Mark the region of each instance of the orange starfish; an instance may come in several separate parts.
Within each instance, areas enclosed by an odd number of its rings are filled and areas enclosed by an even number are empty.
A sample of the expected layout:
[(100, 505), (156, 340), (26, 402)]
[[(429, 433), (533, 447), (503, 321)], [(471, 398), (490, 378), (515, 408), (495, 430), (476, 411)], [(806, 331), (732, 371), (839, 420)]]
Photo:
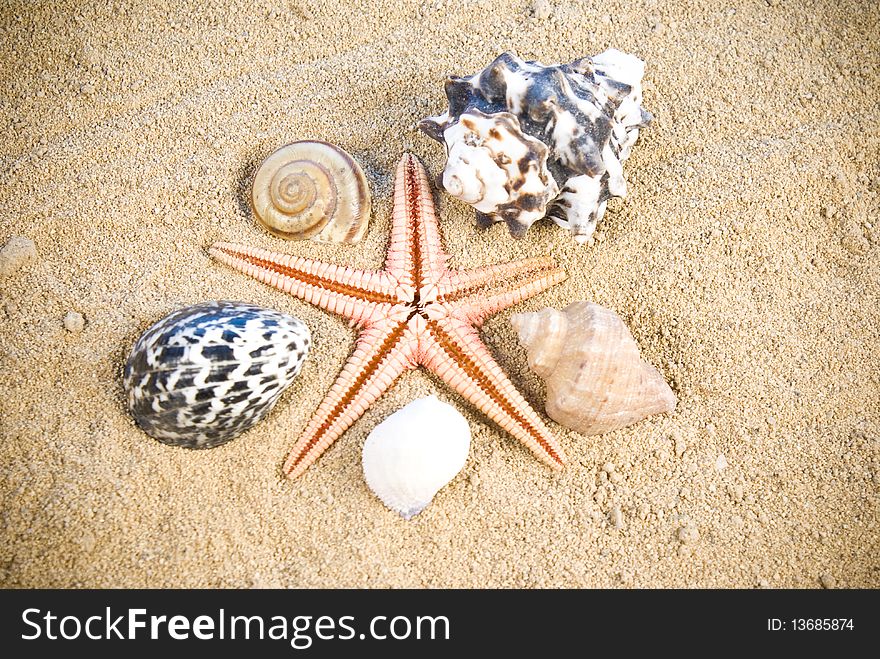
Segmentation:
[(488, 316), (533, 296), (566, 278), (549, 257), (533, 258), (464, 271), (448, 269), (426, 171), (416, 156), (405, 154), (398, 165), (395, 183), (392, 232), (384, 271), (365, 271), (223, 242), (214, 244), (208, 251), (215, 259), (330, 312), (343, 316), (361, 330), (355, 349), (286, 460), (282, 471), (291, 478), (300, 475), (382, 395), (403, 372), (424, 365), (508, 432), (523, 442), (539, 459), (558, 470), (566, 461), (562, 449), (538, 415), (511, 383), (475, 331)]

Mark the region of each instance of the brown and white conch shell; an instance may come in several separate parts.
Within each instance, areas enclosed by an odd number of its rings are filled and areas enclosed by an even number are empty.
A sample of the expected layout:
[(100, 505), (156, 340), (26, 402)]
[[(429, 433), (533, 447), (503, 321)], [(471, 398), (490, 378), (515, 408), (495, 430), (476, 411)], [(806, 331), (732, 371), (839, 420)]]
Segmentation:
[(561, 311), (549, 307), (534, 313), (513, 314), (510, 321), (518, 333), (520, 343), (526, 347), (530, 369), (544, 379), (547, 387), (546, 411), (551, 418), (562, 425), (586, 435), (601, 434), (635, 423), (651, 415), (672, 412), (676, 405), (676, 397), (658, 370), (640, 358), (638, 346), (618, 314), (596, 304), (582, 301), (573, 303)]
[(334, 145), (318, 140), (308, 140), (291, 143), (278, 149), (266, 158), (256, 173), (252, 189), (252, 204), (255, 215), (260, 224), (273, 234), (286, 239), (349, 243), (359, 242), (365, 234), (370, 216), (371, 202), (368, 184), (362, 169), (350, 155)]
[(418, 128), (446, 147), (447, 161), (439, 181), (449, 194), (475, 207), (481, 227), (504, 221), (514, 237), (522, 237), (534, 222), (544, 217), (567, 229), (578, 243), (587, 242), (605, 213), (609, 197), (625, 197), (627, 187), (622, 168), (640, 132), (651, 120), (651, 115), (641, 107), (645, 63), (636, 56), (610, 48), (603, 53), (564, 64), (545, 65), (536, 61), (524, 61), (511, 53), (503, 53), (482, 70), (465, 77), (450, 76), (445, 82), (448, 111), (420, 122)]

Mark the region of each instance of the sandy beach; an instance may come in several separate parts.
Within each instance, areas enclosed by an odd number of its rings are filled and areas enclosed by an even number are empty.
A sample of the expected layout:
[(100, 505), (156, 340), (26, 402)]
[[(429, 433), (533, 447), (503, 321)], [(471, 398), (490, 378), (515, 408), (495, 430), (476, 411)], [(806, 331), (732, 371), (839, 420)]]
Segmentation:
[[(878, 588), (880, 578), (880, 4), (866, 0), (595, 1), (469, 0), (320, 2), (265, 0), (214, 3), (140, 2), (67, 2), (5, 2), (0, 10), (0, 246), (17, 235), (33, 240), (37, 254), (0, 280), (0, 587), (569, 587)], [(530, 370), (509, 320), (511, 313), (589, 300), (615, 310), (679, 397), (676, 411), (599, 437), (585, 437), (546, 420), (569, 456), (569, 467), (557, 474), (424, 369), (409, 372), (303, 475), (292, 482), (282, 477), (281, 463), (352, 350), (355, 333), (343, 321), (213, 261), (205, 249), (218, 239), (363, 268), (381, 268), (388, 239), (394, 167), (404, 151), (416, 153), (434, 176), (444, 165), (443, 149), (415, 128), (419, 120), (445, 110), (444, 78), (476, 72), (505, 50), (546, 63), (567, 62), (612, 46), (645, 60), (644, 105), (654, 116), (624, 167), (630, 194), (612, 202), (592, 244), (578, 245), (559, 227), (540, 221), (519, 241), (502, 225), (477, 229), (472, 208), (440, 192), (436, 196), (446, 248), (461, 269), (551, 253), (570, 275), (565, 282), (487, 321), (481, 336), (518, 388), (542, 414), (545, 386)], [(229, 444), (193, 452), (159, 443), (140, 431), (126, 410), (121, 368), (134, 342), (149, 326), (176, 308), (210, 299), (242, 300), (293, 314), (308, 323), (315, 343), (300, 374), (267, 419)], [(256, 165), (277, 146), (307, 137), (334, 142), (360, 161), (370, 183), (374, 209), (366, 239), (353, 247), (279, 240), (256, 225), (246, 201)], [(385, 508), (364, 484), (360, 449), (373, 426), (415, 398), (434, 394), (464, 414), (474, 437), (464, 470), (409, 522)]]

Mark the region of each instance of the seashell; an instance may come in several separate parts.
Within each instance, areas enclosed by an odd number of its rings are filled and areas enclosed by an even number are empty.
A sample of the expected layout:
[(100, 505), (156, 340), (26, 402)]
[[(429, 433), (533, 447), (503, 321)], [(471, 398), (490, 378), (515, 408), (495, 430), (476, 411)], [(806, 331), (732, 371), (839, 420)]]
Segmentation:
[(171, 313), (149, 328), (135, 344), (125, 365), (123, 383), (130, 411), (137, 423), (147, 434), (164, 443), (192, 448), (210, 448), (229, 441), (265, 417), (298, 373), (310, 347), (310, 332), (305, 324), (293, 316), (242, 302), (214, 301), (190, 306)]
[(558, 423), (586, 435), (601, 434), (632, 424), (654, 414), (671, 413), (676, 407), (676, 397), (659, 372), (640, 357), (638, 347), (630, 332), (617, 314), (610, 310), (589, 302), (574, 302), (562, 311), (546, 308), (539, 312), (511, 315), (511, 323), (518, 333), (520, 343), (526, 347), (530, 369), (544, 379), (547, 387), (546, 412)]
[(255, 215), (260, 224), (270, 232), (282, 238), (294, 240), (308, 239), (319, 242), (357, 243), (365, 235), (370, 216), (371, 202), (367, 180), (361, 168), (349, 154), (334, 145), (318, 140), (297, 141), (280, 148), (265, 159), (256, 173), (252, 189), (252, 203)]
[(628, 157), (641, 129), (648, 124), (652, 116), (641, 108), (641, 83), (645, 64), (635, 56), (610, 49), (594, 57), (579, 59), (569, 64), (546, 66), (538, 62), (522, 60), (510, 53), (504, 53), (483, 70), (469, 77), (449, 77), (444, 87), (450, 108), (443, 114), (423, 120), (418, 126), (428, 135), (446, 145), (447, 160), (440, 182), (448, 193), (476, 207), (478, 223), (484, 227), (504, 220), (513, 236), (521, 238), (535, 221), (546, 216), (562, 227), (568, 228), (578, 243), (587, 241), (604, 213), (608, 198), (627, 194), (622, 162)]
[(434, 395), (412, 402), (388, 417), (373, 429), (364, 443), (362, 456), (364, 475), (368, 486), (389, 508), (409, 519), (423, 510), (441, 488), (451, 481), (463, 467), (468, 456), (471, 436), (467, 421), (454, 407), (441, 401)]

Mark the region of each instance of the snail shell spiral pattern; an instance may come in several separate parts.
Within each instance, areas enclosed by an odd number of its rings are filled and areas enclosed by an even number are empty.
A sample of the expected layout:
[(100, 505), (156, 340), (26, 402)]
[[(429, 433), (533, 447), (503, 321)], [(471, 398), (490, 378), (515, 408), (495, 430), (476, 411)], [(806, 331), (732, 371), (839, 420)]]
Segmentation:
[(287, 314), (241, 302), (213, 301), (190, 306), (173, 312), (150, 327), (135, 344), (125, 365), (123, 383), (130, 411), (139, 426), (150, 436), (164, 443), (191, 448), (210, 448), (229, 441), (264, 418), (299, 372), (310, 346), (310, 331), (302, 321)]
[(348, 153), (333, 145), (319, 140), (297, 141), (280, 148), (265, 159), (256, 173), (252, 189), (252, 206), (258, 222), (270, 232), (284, 239), (326, 242), (357, 243), (365, 236), (370, 214), (371, 202), (367, 180), (361, 168)]

